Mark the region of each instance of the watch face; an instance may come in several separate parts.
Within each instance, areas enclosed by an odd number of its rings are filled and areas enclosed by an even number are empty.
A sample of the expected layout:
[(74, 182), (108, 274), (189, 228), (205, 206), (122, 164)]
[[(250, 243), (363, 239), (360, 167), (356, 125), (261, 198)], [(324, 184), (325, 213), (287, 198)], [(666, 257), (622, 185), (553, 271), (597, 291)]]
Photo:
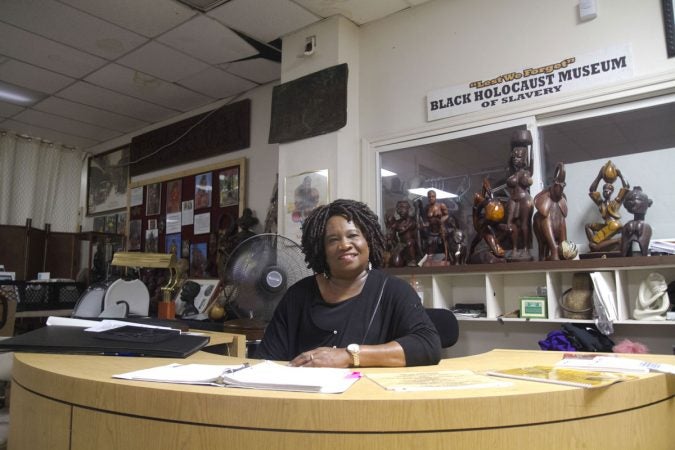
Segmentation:
[(360, 346), (357, 344), (349, 344), (347, 348), (348, 352), (353, 353), (359, 353), (360, 349)]

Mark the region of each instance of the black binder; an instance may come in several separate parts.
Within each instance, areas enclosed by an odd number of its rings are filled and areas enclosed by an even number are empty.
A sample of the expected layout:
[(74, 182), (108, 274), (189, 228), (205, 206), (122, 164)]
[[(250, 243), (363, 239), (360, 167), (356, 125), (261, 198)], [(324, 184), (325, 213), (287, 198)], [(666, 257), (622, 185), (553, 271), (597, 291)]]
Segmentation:
[(95, 333), (87, 332), (82, 328), (63, 326), (46, 326), (5, 340), (0, 341), (0, 351), (7, 351), (43, 353), (92, 354), (120, 356), (138, 356), (184, 358), (196, 352), (208, 344), (210, 337), (179, 334), (157, 342), (151, 342), (101, 339), (91, 335)]

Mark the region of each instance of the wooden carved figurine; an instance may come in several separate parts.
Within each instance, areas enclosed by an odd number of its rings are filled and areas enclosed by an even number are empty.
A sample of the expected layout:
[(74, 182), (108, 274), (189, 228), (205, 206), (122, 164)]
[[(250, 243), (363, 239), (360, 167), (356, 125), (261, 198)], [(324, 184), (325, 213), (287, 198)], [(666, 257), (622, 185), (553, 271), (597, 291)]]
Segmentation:
[(513, 134), (511, 140), (511, 150), (510, 167), (511, 173), (506, 182), (509, 198), (507, 206), (507, 226), (510, 231), (513, 249), (507, 259), (514, 260), (531, 260), (532, 234), (531, 223), (533, 212), (533, 204), (529, 189), (533, 181), (531, 172), (532, 162), (529, 151), (529, 147), (532, 143), (531, 133), (527, 130), (516, 130)]
[(621, 245), (621, 252), (622, 256), (633, 256), (633, 244), (637, 243), (640, 251), (640, 255), (647, 256), (650, 241), (652, 233), (652, 229), (650, 225), (644, 221), (647, 209), (652, 205), (652, 200), (648, 198), (647, 194), (643, 192), (640, 186), (636, 186), (627, 194), (624, 202), (624, 206), (628, 211), (634, 215), (634, 219), (624, 225), (622, 230)]
[(553, 184), (535, 196), (534, 203), (536, 210), (533, 221), (534, 232), (539, 244), (539, 260), (560, 260), (562, 257), (561, 244), (567, 240), (566, 219), (568, 208), (566, 197), (564, 191), (566, 175), (563, 162), (558, 162), (555, 168)]
[(442, 253), (444, 257), (443, 261), (448, 262), (448, 249), (446, 229), (445, 224), (449, 217), (449, 213), (448, 208), (445, 204), (437, 202), (437, 195), (435, 190), (429, 190), (427, 193), (428, 202), (423, 219), (423, 223), (426, 233), (426, 253), (431, 256), (427, 260), (428, 263), (432, 264), (431, 255)]
[(468, 250), (466, 245), (464, 232), (458, 228), (454, 228), (449, 234), (448, 247), (449, 245), (449, 260), (451, 265), (461, 265), (466, 263)]
[(410, 216), (410, 203), (406, 200), (397, 201), (396, 210), (399, 219), (391, 218), (388, 222), (388, 234), (387, 238), (391, 255), (389, 261), (391, 266), (395, 267), (410, 266), (417, 266), (418, 254), (416, 237), (417, 225), (415, 218)]
[[(621, 204), (629, 190), (629, 185), (625, 180), (621, 172), (610, 160), (602, 167), (589, 189), (589, 196), (597, 206), (604, 222), (593, 223), (589, 223), (585, 225), (586, 234), (589, 242), (589, 246), (592, 251), (606, 251), (617, 250), (619, 246), (620, 238), (615, 235), (621, 230), (620, 213)], [(613, 183), (618, 179), (622, 180), (622, 187), (614, 199), (610, 198), (614, 191)], [(602, 194), (596, 190), (601, 179), (605, 182), (602, 189)]]
[[(469, 250), (469, 261), (472, 263), (493, 263), (506, 262), (505, 255), (505, 251), (499, 243), (498, 235), (505, 216), (505, 208), (501, 202), (493, 197), (491, 186), (488, 178), (484, 178), (482, 188), (482, 192), (474, 194), (472, 214), (474, 227), (476, 231), (476, 235), (472, 241)], [(482, 240), (487, 246), (487, 250), (476, 252), (476, 248)]]

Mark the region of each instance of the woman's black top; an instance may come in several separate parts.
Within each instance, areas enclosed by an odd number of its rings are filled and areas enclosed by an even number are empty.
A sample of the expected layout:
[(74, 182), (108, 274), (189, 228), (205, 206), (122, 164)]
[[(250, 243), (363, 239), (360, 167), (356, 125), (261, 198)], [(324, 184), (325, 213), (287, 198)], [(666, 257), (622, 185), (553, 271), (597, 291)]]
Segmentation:
[(371, 270), (361, 293), (353, 298), (334, 304), (323, 301), (315, 276), (306, 277), (290, 287), (278, 305), (255, 356), (262, 359), (289, 361), (301, 353), (321, 346), (343, 348), (352, 343), (371, 345), (397, 341), (404, 351), (407, 366), (413, 366), (437, 364), (440, 359), (441, 347), (437, 330), (427, 315), (419, 297), (409, 284), (402, 279), (388, 275), (378, 270)]

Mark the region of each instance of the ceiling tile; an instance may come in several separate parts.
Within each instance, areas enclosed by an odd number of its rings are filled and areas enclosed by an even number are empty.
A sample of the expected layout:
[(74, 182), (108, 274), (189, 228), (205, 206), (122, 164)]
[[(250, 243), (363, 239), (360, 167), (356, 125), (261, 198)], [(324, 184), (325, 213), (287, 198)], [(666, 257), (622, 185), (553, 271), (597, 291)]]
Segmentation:
[(213, 99), (171, 83), (166, 82), (150, 75), (115, 64), (110, 64), (87, 77), (86, 81), (105, 88), (170, 108), (186, 112), (208, 103)]
[(289, 0), (276, 0), (271, 2), (267, 0), (230, 0), (230, 1), (208, 12), (208, 15), (217, 19), (228, 26), (256, 39), (263, 42), (270, 42), (282, 36), (315, 22), (321, 18), (315, 15), (306, 9)]
[[(410, 2), (405, 0), (378, 0), (374, 1), (352, 0), (294, 0), (299, 4), (315, 14), (324, 18), (339, 14), (351, 20), (357, 24), (361, 25), (371, 21), (376, 20), (412, 6)], [(412, 4), (421, 4), (423, 1), (416, 0)]]
[(0, 117), (11, 117), (16, 114), (20, 113), (24, 108), (17, 105), (2, 101), (0, 101)]
[(25, 134), (29, 136), (37, 137), (57, 143), (65, 143), (66, 145), (81, 148), (87, 148), (97, 144), (99, 141), (65, 133), (42, 127), (13, 120), (8, 120), (0, 124), (8, 129), (20, 134)]
[(219, 22), (206, 16), (198, 16), (159, 37), (159, 41), (194, 57), (211, 64), (220, 64), (256, 55), (257, 51), (250, 45), (244, 41), (235, 33)]
[(277, 62), (262, 58), (255, 58), (231, 63), (221, 66), (228, 72), (249, 80), (262, 84), (280, 79), (281, 65)]
[(81, 77), (102, 66), (106, 61), (100, 58), (80, 51), (0, 22), (0, 54), (40, 67), (77, 78)]
[(23, 62), (5, 57), (4, 61), (0, 61), (0, 80), (37, 91), (45, 93), (53, 93), (73, 83), (75, 79), (49, 71)]
[(93, 15), (101, 17), (110, 22), (147, 37), (154, 37), (184, 22), (197, 13), (188, 7), (175, 1), (137, 0), (94, 1), (90, 0), (60, 0), (62, 2)]
[(40, 102), (34, 106), (36, 110), (56, 115), (61, 115), (67, 118), (94, 125), (101, 124), (105, 124), (106, 128), (127, 133), (143, 127), (149, 125), (149, 122), (136, 119), (67, 100), (56, 97), (51, 97)]
[(213, 68), (210, 68), (200, 73), (180, 81), (180, 84), (214, 98), (222, 99), (242, 92), (257, 86), (256, 84), (221, 70)]
[(62, 132), (94, 140), (103, 141), (119, 136), (122, 133), (73, 120), (56, 115), (33, 110), (27, 110), (13, 117), (14, 120), (29, 124)]
[(118, 60), (117, 63), (136, 69), (167, 81), (174, 82), (195, 74), (204, 70), (209, 66), (206, 64), (160, 43), (154, 42), (150, 42), (128, 55)]
[(114, 92), (107, 89), (84, 82), (79, 82), (59, 92), (58, 96), (67, 99), (77, 102), (104, 109), (113, 112), (143, 120), (154, 122), (165, 120), (177, 114), (179, 110), (173, 110), (125, 95)]
[(2, 15), (12, 18), (12, 23), (25, 30), (33, 32), (39, 35), (107, 59), (114, 59), (143, 44), (148, 39), (137, 34), (53, 0), (31, 0), (29, 1), (6, 1), (2, 3)]

